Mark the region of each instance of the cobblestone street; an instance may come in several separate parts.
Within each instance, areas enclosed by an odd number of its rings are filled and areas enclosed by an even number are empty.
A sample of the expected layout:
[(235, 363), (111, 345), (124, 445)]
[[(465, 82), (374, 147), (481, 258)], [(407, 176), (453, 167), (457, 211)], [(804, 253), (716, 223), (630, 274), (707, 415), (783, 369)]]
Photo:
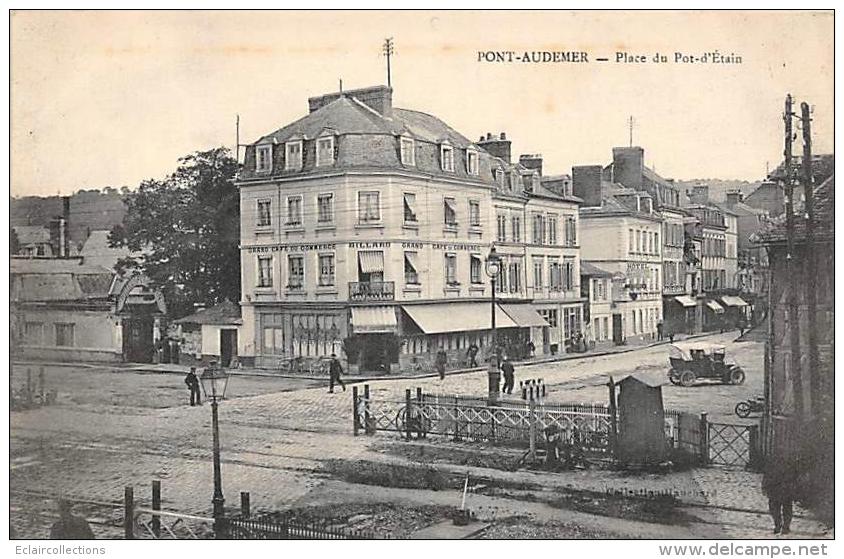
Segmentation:
[[(212, 484), (210, 406), (189, 407), (185, 402), (187, 393), (180, 375), (161, 375), (62, 368), (48, 371), (48, 379), (59, 392), (59, 404), (11, 414), (11, 489), (69, 495), (103, 501), (120, 501), (125, 485), (133, 485), (140, 502), (148, 502), (150, 481), (161, 479), (164, 508), (208, 516)], [(230, 396), (220, 406), (224, 490), (230, 507), (236, 507), (239, 491), (250, 491), (253, 509), (269, 511), (309, 503), (309, 495), (331, 481), (320, 469), (323, 460), (332, 459), (401, 462), (402, 458), (385, 454), (377, 446), (399, 439), (395, 434), (353, 437), (351, 388), (330, 395), (320, 382), (234, 376), (230, 382)], [(767, 537), (769, 521), (757, 474), (712, 468), (667, 475), (626, 476), (602, 471), (578, 471), (559, 474), (495, 471), (469, 467), (469, 471), (516, 481), (529, 479), (551, 487), (597, 490), (641, 488), (677, 491), (701, 521), (682, 537), (712, 537), (713, 530), (722, 537)], [(588, 402), (605, 400), (607, 376), (623, 377), (635, 361), (635, 372), (657, 379), (664, 376), (668, 364), (664, 345), (623, 354), (517, 367), (517, 379), (542, 378), (549, 388), (548, 401)], [(728, 344), (728, 352), (747, 370), (747, 382), (740, 387), (703, 386), (695, 388), (663, 387), (666, 408), (696, 412), (709, 411), (711, 417), (729, 418), (735, 402), (761, 391), (761, 344), (730, 342), (735, 332), (711, 338)], [(475, 395), (486, 393), (485, 372), (451, 375), (445, 379), (379, 380), (369, 382), (373, 399), (402, 399), (406, 388), (422, 387), (428, 393)], [(801, 515), (795, 522), (795, 536), (819, 535), (822, 528)], [(74, 394), (66, 391), (80, 384), (77, 374), (104, 388), (95, 390), (88, 383)], [(347, 494), (371, 492), (371, 487), (350, 485)], [(27, 515), (24, 503), (16, 513)], [(46, 533), (31, 533), (30, 537), (46, 537)]]

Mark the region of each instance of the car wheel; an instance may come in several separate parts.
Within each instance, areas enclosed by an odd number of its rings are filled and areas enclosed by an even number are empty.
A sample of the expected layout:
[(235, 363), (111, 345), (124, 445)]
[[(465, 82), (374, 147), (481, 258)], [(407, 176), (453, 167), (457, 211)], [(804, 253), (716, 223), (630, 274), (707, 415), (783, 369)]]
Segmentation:
[(675, 370), (673, 368), (669, 370), (668, 375), (669, 380), (672, 384), (677, 385), (679, 382), (679, 373)]
[(679, 379), (680, 384), (685, 387), (689, 387), (693, 385), (696, 379), (695, 373), (689, 370), (681, 372)]
[(745, 377), (745, 373), (740, 367), (736, 367), (731, 370), (730, 375), (730, 383), (734, 385), (740, 385), (744, 383)]
[(751, 410), (750, 404), (747, 402), (739, 402), (735, 407), (735, 414), (741, 418), (746, 418), (750, 416)]

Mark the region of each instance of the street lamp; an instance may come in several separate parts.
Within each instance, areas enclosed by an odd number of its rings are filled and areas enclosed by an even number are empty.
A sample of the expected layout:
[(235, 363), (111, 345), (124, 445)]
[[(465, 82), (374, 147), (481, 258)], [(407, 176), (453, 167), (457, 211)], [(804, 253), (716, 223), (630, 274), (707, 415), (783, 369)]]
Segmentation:
[(496, 323), (496, 280), (501, 272), (501, 258), (497, 253), (494, 245), (493, 245), (487, 258), (486, 263), (485, 270), (490, 279), (491, 287), (491, 320), (492, 340), (494, 356), (489, 365), (488, 372), (488, 398), (490, 403), (497, 402), (499, 395), (500, 373), (500, 352), (497, 338)]
[(218, 401), (224, 398), (230, 374), (219, 368), (213, 366), (208, 368), (200, 375), (200, 380), (206, 399), (211, 400), (213, 443), (213, 465), (214, 489), (212, 501), (213, 507), (213, 517), (215, 521), (215, 533), (219, 538), (221, 526), (219, 521), (223, 516), (224, 499), (222, 491), (218, 415)]

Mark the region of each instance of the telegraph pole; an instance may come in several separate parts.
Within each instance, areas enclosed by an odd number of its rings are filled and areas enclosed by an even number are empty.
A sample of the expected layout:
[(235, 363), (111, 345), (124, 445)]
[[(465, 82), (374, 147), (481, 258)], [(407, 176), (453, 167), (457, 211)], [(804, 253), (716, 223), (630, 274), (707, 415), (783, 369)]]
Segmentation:
[(793, 204), (794, 192), (794, 183), (792, 173), (792, 145), (793, 141), (792, 120), (794, 116), (792, 96), (788, 94), (785, 101), (785, 112), (784, 116), (785, 132), (785, 146), (784, 155), (786, 204), (785, 202), (786, 220), (786, 239), (787, 243), (786, 262), (786, 276), (788, 283), (787, 322), (789, 329), (789, 335), (790, 367), (795, 405), (795, 411), (798, 421), (802, 421), (804, 404), (803, 387), (800, 354), (799, 323), (798, 290), (797, 286), (801, 284), (800, 279), (793, 276), (796, 271), (794, 264), (794, 208)]
[(811, 125), (810, 106), (805, 102), (801, 102), (801, 116), (803, 139), (803, 149), (802, 182), (804, 193), (806, 217), (806, 255), (808, 260), (806, 270), (808, 276), (806, 284), (806, 294), (808, 310), (809, 379), (810, 383), (810, 414), (814, 415), (821, 392), (817, 340), (817, 291), (814, 212)]
[(633, 137), (634, 119), (632, 115), (630, 115), (628, 120), (629, 136), (629, 147), (633, 147)]
[(394, 53), (394, 46), (393, 37), (385, 39), (382, 49), (383, 54), (386, 56), (387, 82), (388, 87), (391, 87), (391, 57)]

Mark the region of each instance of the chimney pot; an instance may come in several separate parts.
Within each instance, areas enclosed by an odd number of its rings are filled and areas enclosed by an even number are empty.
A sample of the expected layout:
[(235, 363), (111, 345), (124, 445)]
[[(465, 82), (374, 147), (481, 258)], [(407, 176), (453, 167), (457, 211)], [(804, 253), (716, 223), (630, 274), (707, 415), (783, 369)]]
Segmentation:
[(506, 140), (506, 134), (503, 132), (501, 132), (500, 135), (500, 140)]
[(488, 132), (486, 136), (486, 139), (487, 141), (492, 140), (492, 134)]

